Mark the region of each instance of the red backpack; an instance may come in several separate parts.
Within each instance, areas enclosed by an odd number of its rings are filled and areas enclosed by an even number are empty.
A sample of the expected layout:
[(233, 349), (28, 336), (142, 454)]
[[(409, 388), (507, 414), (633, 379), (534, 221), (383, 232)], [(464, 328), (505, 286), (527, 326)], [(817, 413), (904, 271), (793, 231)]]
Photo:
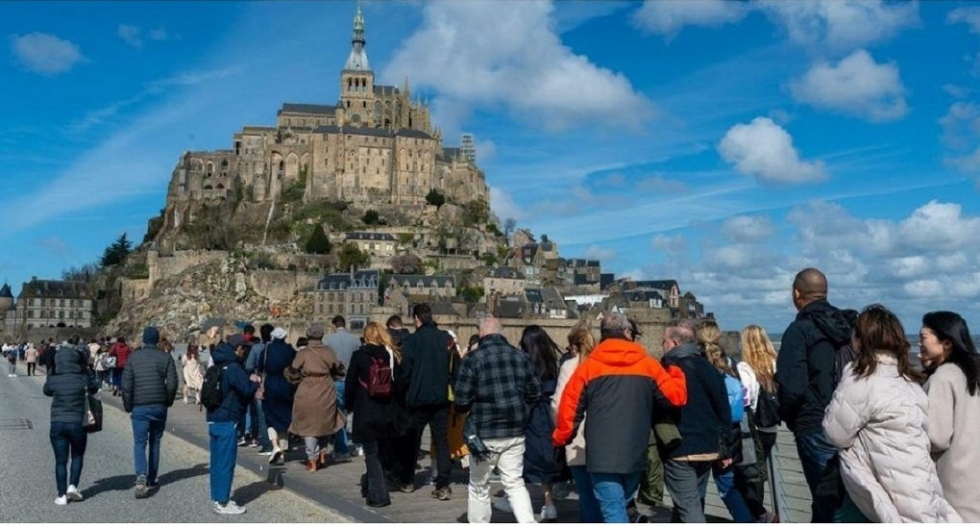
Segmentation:
[(384, 400), (391, 399), (393, 392), (393, 372), (389, 362), (387, 359), (371, 357), (371, 364), (368, 373), (368, 382), (366, 383), (359, 379), (359, 383), (365, 388), (370, 398)]

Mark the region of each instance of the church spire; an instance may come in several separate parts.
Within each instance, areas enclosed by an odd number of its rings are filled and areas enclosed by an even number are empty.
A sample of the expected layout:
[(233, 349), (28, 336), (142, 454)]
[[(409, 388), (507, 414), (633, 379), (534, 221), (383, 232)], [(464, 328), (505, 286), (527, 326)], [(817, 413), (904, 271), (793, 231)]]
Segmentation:
[(352, 45), (352, 49), (345, 65), (345, 70), (356, 71), (370, 71), (370, 67), (365, 49), (366, 43), (364, 28), (364, 19), (361, 8), (360, 2), (358, 2), (356, 15), (353, 22)]

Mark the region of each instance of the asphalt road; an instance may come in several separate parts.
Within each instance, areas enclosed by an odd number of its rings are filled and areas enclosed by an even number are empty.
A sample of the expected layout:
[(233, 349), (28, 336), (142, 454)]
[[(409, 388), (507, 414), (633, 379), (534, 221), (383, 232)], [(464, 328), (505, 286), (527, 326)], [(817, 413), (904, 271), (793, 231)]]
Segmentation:
[(232, 499), (248, 508), (248, 512), (240, 516), (220, 516), (213, 513), (209, 501), (208, 452), (168, 434), (163, 437), (160, 473), (161, 488), (148, 499), (136, 500), (133, 494), (133, 457), (131, 428), (128, 415), (106, 404), (104, 430), (89, 437), (80, 487), (86, 501), (62, 506), (55, 506), (54, 458), (48, 437), (50, 400), (42, 394), (43, 376), (8, 378), (5, 374), (0, 377), (0, 523), (23, 522), (63, 523), (224, 522), (258, 523), (269, 522), (350, 522), (346, 517), (286, 490), (276, 490), (265, 480), (242, 468), (236, 468)]

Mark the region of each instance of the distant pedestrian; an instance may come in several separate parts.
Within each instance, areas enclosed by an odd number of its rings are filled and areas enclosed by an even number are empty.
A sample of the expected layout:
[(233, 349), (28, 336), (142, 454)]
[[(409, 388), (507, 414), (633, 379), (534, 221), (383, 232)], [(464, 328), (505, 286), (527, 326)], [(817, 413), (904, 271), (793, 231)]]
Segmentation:
[[(58, 495), (54, 503), (62, 506), (71, 501), (78, 502), (84, 499), (79, 487), (87, 444), (87, 435), (83, 425), (85, 417), (85, 403), (87, 395), (96, 393), (99, 387), (95, 375), (88, 370), (87, 363), (79, 353), (61, 353), (56, 357), (59, 361), (56, 367), (57, 374), (47, 376), (42, 390), (45, 395), (53, 398), (50, 411), (51, 419), (49, 436), (55, 459), (55, 472)], [(71, 468), (69, 476), (68, 467), (69, 456), (71, 460)]]
[(17, 377), (16, 371), (18, 355), (18, 347), (13, 344), (8, 344), (5, 348), (6, 359), (8, 363), (8, 377)]
[(182, 372), (184, 380), (183, 393), (183, 400), (185, 405), (189, 403), (189, 396), (192, 391), (195, 396), (195, 403), (200, 405), (201, 399), (200, 393), (203, 383), (203, 378), (202, 365), (200, 361), (199, 348), (197, 344), (193, 343), (189, 343), (185, 354), (181, 357), (182, 367)]
[(168, 354), (158, 347), (160, 336), (158, 329), (151, 326), (144, 329), (141, 349), (129, 356), (122, 377), (122, 393), (124, 409), (130, 413), (134, 439), (134, 459), (136, 479), (134, 490), (137, 499), (144, 498), (159, 485), (157, 477), (159, 469), (161, 442), (165, 430), (168, 412), (177, 395), (178, 381), (175, 363)]
[(120, 396), (122, 388), (122, 374), (132, 352), (132, 348), (127, 344), (124, 337), (118, 337), (116, 342), (110, 350), (110, 356), (116, 359), (112, 371), (112, 381), (113, 385), (112, 396)]
[[(349, 369), (353, 353), (361, 347), (361, 341), (347, 330), (347, 322), (343, 316), (336, 316), (331, 320), (332, 333), (327, 335), (323, 339), (323, 344), (333, 350), (339, 360), (343, 365), (345, 371)], [(335, 461), (344, 462), (350, 461), (351, 457), (346, 424), (335, 436), (333, 441)], [(345, 415), (347, 410), (344, 404), (345, 381), (346, 372), (345, 376), (335, 379), (335, 386), (338, 396), (338, 410)]]
[(980, 473), (976, 468), (980, 463), (980, 450), (976, 446), (976, 439), (980, 434), (980, 370), (976, 347), (966, 322), (960, 315), (952, 312), (940, 311), (927, 313), (923, 318), (919, 339), (919, 358), (929, 378), (924, 387), (928, 395), (928, 431), (933, 457), (936, 461), (938, 475), (946, 498), (966, 523), (980, 523)]
[(471, 458), (467, 517), (469, 523), (489, 523), (491, 518), (490, 477), (494, 468), (498, 468), (508, 501), (517, 521), (521, 523), (535, 523), (536, 519), (524, 480), (525, 425), (529, 415), (529, 407), (539, 401), (541, 395), (540, 384), (532, 361), (528, 354), (510, 345), (502, 334), (502, 325), (496, 318), (488, 317), (480, 320), (480, 345), (462, 361), (455, 385), (455, 408), (458, 414), (467, 416), (480, 439), (490, 452), (489, 459)]
[(36, 376), (36, 367), (38, 359), (38, 352), (36, 348), (33, 343), (29, 343), (25, 351), (25, 360), (27, 367), (28, 376)]
[(215, 362), (214, 367), (221, 368), (220, 387), (222, 395), (220, 406), (208, 408), (207, 416), (209, 439), (210, 467), (209, 472), (210, 496), (213, 513), (225, 515), (238, 515), (246, 513), (246, 508), (231, 500), (231, 493), (237, 456), (237, 441), (236, 426), (246, 411), (249, 403), (256, 394), (261, 379), (256, 375), (248, 376), (242, 364), (251, 344), (243, 335), (236, 334), (228, 337), (227, 341), (217, 344), (212, 354)]
[(345, 424), (345, 416), (337, 409), (337, 398), (334, 379), (344, 375), (343, 366), (332, 350), (321, 343), (323, 336), (323, 326), (313, 325), (307, 330), (308, 345), (297, 353), (291, 367), (303, 375), (294, 398), (292, 420), (289, 431), (295, 435), (303, 437), (306, 448), (307, 468), (311, 473), (327, 465), (327, 450), (323, 449), (333, 437)]
[(870, 305), (860, 314), (855, 327), (852, 346), (856, 352), (856, 359), (848, 365), (826, 411), (822, 424), (828, 440), (840, 450), (840, 471), (848, 496), (834, 518), (834, 522), (854, 522), (861, 515), (872, 522), (893, 523), (946, 523), (963, 521), (944, 497), (936, 467), (930, 456), (928, 398), (918, 382), (922, 378), (909, 364), (909, 345), (903, 326), (894, 314), (881, 305)]

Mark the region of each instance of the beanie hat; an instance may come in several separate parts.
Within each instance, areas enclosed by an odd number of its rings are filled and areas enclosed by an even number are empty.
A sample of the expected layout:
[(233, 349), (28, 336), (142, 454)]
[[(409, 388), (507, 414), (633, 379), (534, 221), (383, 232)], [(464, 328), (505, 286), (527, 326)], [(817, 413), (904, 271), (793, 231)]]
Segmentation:
[(160, 340), (160, 336), (159, 331), (156, 327), (150, 326), (144, 329), (142, 338), (142, 342), (146, 345), (154, 345), (158, 344)]

